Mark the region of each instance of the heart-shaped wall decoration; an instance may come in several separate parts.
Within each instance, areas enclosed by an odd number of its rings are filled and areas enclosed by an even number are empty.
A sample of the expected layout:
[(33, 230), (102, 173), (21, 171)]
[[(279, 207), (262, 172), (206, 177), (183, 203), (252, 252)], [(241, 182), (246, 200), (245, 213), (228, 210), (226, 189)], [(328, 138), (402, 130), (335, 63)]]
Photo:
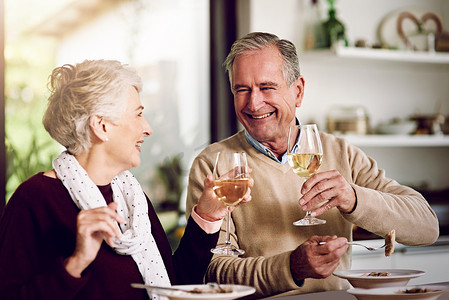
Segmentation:
[[(429, 50), (430, 48), (434, 48), (434, 44), (430, 46), (429, 43), (434, 43), (434, 38), (433, 40), (429, 39), (429, 34), (433, 34), (433, 38), (440, 36), (443, 30), (442, 23), (440, 19), (436, 14), (430, 12), (423, 14), (420, 19), (415, 15), (407, 11), (403, 11), (405, 12), (400, 13), (397, 19), (397, 32), (399, 36), (402, 40), (408, 49), (415, 50)], [(408, 26), (409, 30), (408, 31), (404, 30), (404, 26), (407, 22), (410, 23), (410, 22), (415, 26)]]

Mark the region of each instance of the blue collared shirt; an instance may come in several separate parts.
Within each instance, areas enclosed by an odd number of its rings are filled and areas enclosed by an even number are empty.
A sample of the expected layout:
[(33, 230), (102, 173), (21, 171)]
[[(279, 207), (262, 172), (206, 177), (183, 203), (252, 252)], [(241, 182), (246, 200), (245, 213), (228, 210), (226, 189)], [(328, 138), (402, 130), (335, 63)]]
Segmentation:
[[(254, 147), (255, 149), (264, 154), (270, 158), (281, 164), (284, 164), (288, 162), (287, 159), (287, 152), (285, 152), (282, 156), (280, 161), (273, 152), (255, 139), (245, 130), (245, 135), (246, 139), (250, 145)], [(298, 145), (294, 146), (297, 147), (297, 146)]]
[[(264, 154), (270, 158), (281, 164), (284, 164), (288, 162), (287, 159), (287, 152), (285, 152), (282, 156), (280, 161), (273, 152), (250, 135), (246, 129), (245, 131), (245, 135), (246, 139), (250, 145), (254, 147), (255, 149)], [(296, 124), (300, 124), (299, 120), (297, 118), (296, 120)], [(294, 147), (298, 147), (297, 145)]]

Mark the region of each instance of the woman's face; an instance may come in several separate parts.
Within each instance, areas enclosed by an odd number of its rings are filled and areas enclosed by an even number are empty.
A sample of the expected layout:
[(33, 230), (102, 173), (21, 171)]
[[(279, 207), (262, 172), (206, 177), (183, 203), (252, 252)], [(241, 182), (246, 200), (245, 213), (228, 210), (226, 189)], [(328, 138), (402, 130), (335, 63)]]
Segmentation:
[(109, 156), (115, 164), (123, 166), (122, 170), (127, 170), (136, 167), (140, 164), (140, 158), (141, 146), (144, 141), (144, 138), (152, 134), (152, 129), (143, 115), (143, 107), (141, 103), (139, 95), (135, 88), (131, 87), (129, 91), (128, 103), (125, 111), (118, 123), (112, 125), (108, 134), (107, 151)]

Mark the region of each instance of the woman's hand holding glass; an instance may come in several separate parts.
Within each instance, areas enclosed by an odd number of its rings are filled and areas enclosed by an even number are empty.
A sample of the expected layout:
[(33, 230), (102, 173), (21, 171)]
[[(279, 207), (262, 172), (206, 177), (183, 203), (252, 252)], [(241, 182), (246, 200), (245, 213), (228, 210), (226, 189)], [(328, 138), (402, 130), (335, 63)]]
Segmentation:
[(198, 202), (196, 209), (196, 213), (202, 218), (206, 220), (211, 222), (221, 220), (227, 215), (228, 209), (232, 211), (237, 207), (243, 204), (248, 202), (252, 200), (251, 193), (251, 189), (254, 183), (253, 179), (249, 176), (249, 186), (248, 190), (242, 200), (237, 205), (230, 207), (226, 206), (222, 201), (218, 201), (216, 193), (214, 191), (214, 179), (213, 175), (208, 175), (204, 182), (204, 189), (202, 194)]

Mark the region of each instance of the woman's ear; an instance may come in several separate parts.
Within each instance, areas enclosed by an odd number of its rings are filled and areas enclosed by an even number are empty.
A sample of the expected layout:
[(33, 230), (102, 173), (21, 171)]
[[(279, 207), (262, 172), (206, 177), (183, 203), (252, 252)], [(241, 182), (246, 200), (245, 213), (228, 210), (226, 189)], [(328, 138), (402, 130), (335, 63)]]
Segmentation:
[(100, 140), (104, 142), (108, 141), (107, 130), (107, 125), (105, 119), (100, 116), (96, 115), (90, 118), (90, 127), (94, 136), (95, 136)]

